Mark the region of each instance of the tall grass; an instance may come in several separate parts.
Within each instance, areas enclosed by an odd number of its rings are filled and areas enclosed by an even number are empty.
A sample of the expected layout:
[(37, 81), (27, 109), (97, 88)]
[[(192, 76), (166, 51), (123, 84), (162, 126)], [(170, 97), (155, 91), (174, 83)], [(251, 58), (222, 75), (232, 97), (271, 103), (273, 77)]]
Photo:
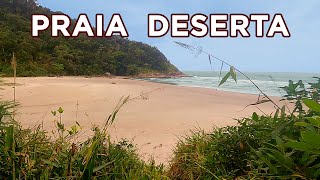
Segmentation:
[[(125, 98), (112, 114), (102, 129), (95, 127), (92, 128), (94, 135), (83, 142), (78, 142), (74, 140), (76, 136), (79, 136), (80, 132), (79, 123), (67, 129), (60, 118), (56, 123), (57, 128), (55, 132), (59, 137), (53, 139), (40, 125), (32, 129), (24, 129), (12, 119), (8, 121), (1, 121), (0, 128), (0, 179), (164, 179), (164, 167), (155, 165), (154, 161), (147, 163), (141, 160), (136, 152), (135, 146), (129, 143), (125, 139), (117, 143), (111, 142), (107, 128), (113, 120), (119, 108), (125, 102)], [(61, 117), (64, 109), (60, 108), (52, 113), (55, 117)], [(1, 113), (5, 118), (11, 113)]]
[(13, 71), (13, 81), (14, 79), (13, 86), (14, 92), (13, 97), (13, 101), (15, 104), (16, 100), (16, 82), (17, 66), (17, 60), (14, 53), (13, 51), (11, 64)]

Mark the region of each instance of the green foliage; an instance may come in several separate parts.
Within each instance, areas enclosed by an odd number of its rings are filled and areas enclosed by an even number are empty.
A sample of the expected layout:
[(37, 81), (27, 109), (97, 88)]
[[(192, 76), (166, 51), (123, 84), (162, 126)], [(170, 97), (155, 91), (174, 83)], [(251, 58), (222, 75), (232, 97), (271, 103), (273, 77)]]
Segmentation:
[[(57, 111), (52, 111), (52, 115), (56, 118), (56, 130), (52, 132), (54, 137), (53, 138), (39, 126), (33, 129), (24, 129), (12, 119), (4, 122), (0, 121), (0, 179), (96, 179), (167, 179), (164, 175), (164, 167), (161, 165), (155, 165), (154, 161), (147, 163), (139, 159), (134, 145), (125, 140), (115, 143), (111, 142), (106, 129), (100, 129), (98, 126), (93, 128), (93, 136), (82, 142), (76, 141), (81, 132), (81, 127), (79, 123), (68, 128), (63, 124), (62, 117), (64, 110), (60, 107)], [(116, 108), (110, 119), (107, 123), (112, 123), (116, 114), (126, 100), (125, 98)], [(3, 114), (1, 110), (0, 114), (10, 117), (8, 114)]]
[(51, 71), (56, 75), (61, 75), (63, 73), (64, 69), (64, 65), (62, 64), (57, 63), (53, 63), (52, 66), (52, 70)]
[(219, 84), (219, 86), (220, 86), (226, 82), (231, 76), (232, 78), (236, 83), (237, 81), (237, 75), (234, 67), (232, 66), (230, 66), (230, 68), (229, 72), (226, 72), (228, 73), (224, 76)]
[[(5, 118), (11, 115), (12, 115), (12, 111), (15, 105), (13, 105), (15, 104), (9, 101), (2, 101), (1, 96), (0, 94), (0, 126), (5, 120)], [(0, 79), (0, 91), (1, 89), (1, 85), (3, 82), (1, 78)]]
[(12, 102), (2, 101), (0, 101), (0, 123), (4, 121), (4, 117), (5, 119), (6, 117), (11, 115), (12, 114), (11, 110), (13, 109), (14, 105)]
[(34, 76), (57, 75), (103, 75), (106, 73), (110, 73), (114, 75), (137, 75), (142, 73), (151, 72), (167, 74), (179, 72), (156, 47), (152, 47), (144, 43), (132, 41), (127, 39), (116, 36), (111, 38), (91, 38), (83, 36), (76, 38), (65, 38), (61, 37), (55, 38), (51, 38), (49, 30), (40, 34), (40, 38), (32, 38), (30, 31), (30, 17), (32, 13), (40, 13), (49, 15), (55, 13), (46, 8), (37, 5), (36, 1), (32, 0), (18, 0), (14, 1), (0, 0), (0, 15), (0, 72), (9, 77), (12, 73), (10, 65), (10, 59), (12, 52), (15, 52), (18, 62), (18, 76)]
[(169, 174), (172, 179), (221, 179), (225, 178), (229, 179), (241, 176), (250, 176), (246, 173), (250, 170), (249, 161), (251, 154), (252, 156), (251, 148), (258, 148), (262, 146), (264, 142), (272, 138), (273, 131), (286, 122), (286, 118), (282, 118), (267, 116), (258, 116), (255, 112), (251, 118), (246, 118), (242, 120), (239, 120), (239, 126), (232, 126), (223, 128), (215, 129), (210, 133), (199, 132), (195, 132), (190, 136), (179, 142), (174, 153), (174, 157), (171, 163)]
[(270, 176), (289, 179), (291, 178), (314, 179), (318, 179), (320, 176), (320, 137), (319, 116), (314, 117), (309, 117), (302, 121), (293, 121), (289, 124), (290, 128), (283, 128), (278, 134), (274, 136), (275, 141), (270, 140), (265, 142), (263, 147), (256, 149), (251, 149), (256, 155), (251, 161), (253, 169), (262, 177), (270, 177)]
[(316, 112), (320, 112), (320, 104), (317, 102), (313, 100), (307, 99), (302, 99), (303, 103), (311, 110)]
[(260, 116), (255, 113), (250, 117), (238, 121), (240, 125), (225, 128), (215, 129), (210, 133), (198, 132), (194, 132), (179, 142), (174, 153), (168, 173), (169, 177), (173, 179), (294, 179), (320, 179), (320, 117), (318, 114), (320, 109), (319, 100), (319, 83), (309, 83), (310, 87), (306, 88), (302, 82), (294, 83), (290, 81), (288, 86), (284, 87), (287, 93), (284, 98), (295, 103), (295, 113), (288, 115), (285, 114), (285, 107), (280, 110), (278, 109), (273, 116)]
[(303, 102), (304, 99), (309, 99), (319, 103), (320, 99), (320, 78), (316, 77), (313, 77), (318, 80), (317, 81), (316, 83), (308, 83), (308, 85), (305, 85), (301, 80), (296, 83), (290, 80), (288, 86), (282, 87), (281, 87), (286, 93), (283, 100), (285, 100), (290, 101), (290, 102), (295, 104), (295, 109), (294, 107), (293, 113), (298, 112), (299, 114), (303, 114), (306, 113), (304, 109)]

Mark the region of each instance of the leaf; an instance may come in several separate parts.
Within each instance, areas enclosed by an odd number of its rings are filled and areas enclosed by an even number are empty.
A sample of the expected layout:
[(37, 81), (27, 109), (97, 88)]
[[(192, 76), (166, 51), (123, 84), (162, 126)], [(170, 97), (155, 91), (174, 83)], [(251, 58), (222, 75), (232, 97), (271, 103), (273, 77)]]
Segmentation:
[(307, 131), (303, 131), (305, 132), (301, 132), (301, 137), (303, 141), (313, 146), (318, 149), (320, 148), (320, 134), (315, 133), (317, 132)]
[(320, 117), (316, 116), (312, 117), (307, 118), (307, 120), (313, 125), (317, 127), (320, 127)]
[(294, 141), (290, 142), (289, 142), (284, 145), (291, 148), (292, 148), (296, 150), (305, 151), (313, 151), (313, 146), (309, 144), (303, 142), (299, 142)]
[(12, 125), (6, 128), (5, 144), (5, 146), (8, 150), (12, 148), (13, 147), (14, 137), (14, 126)]
[(273, 173), (277, 173), (277, 169), (276, 166), (275, 166), (268, 160), (269, 159), (264, 157), (266, 156), (263, 156), (262, 152), (258, 150), (257, 152), (257, 150), (252, 148), (253, 147), (250, 147), (251, 151), (252, 152), (256, 154), (265, 164), (268, 164), (266, 165), (270, 168), (270, 172)]
[(234, 67), (232, 66), (230, 66), (230, 72), (231, 76), (235, 81), (236, 83), (237, 81), (237, 75)]
[(253, 120), (258, 121), (259, 119), (259, 117), (257, 113), (255, 111), (252, 116), (252, 118)]
[(59, 165), (58, 164), (51, 161), (45, 159), (41, 159), (41, 161), (42, 161), (48, 165), (58, 168), (59, 168)]
[(278, 146), (281, 151), (284, 152), (285, 148), (284, 147), (284, 141), (278, 136), (276, 136), (275, 139)]
[(306, 160), (307, 162), (310, 157), (310, 153), (308, 152), (304, 152), (300, 160), (300, 163), (306, 164)]
[(65, 130), (64, 126), (65, 125), (59, 122), (57, 122), (57, 126), (59, 130), (63, 130), (64, 131)]
[(106, 163), (103, 164), (94, 168), (93, 170), (93, 174), (94, 173), (101, 170), (102, 169), (107, 166), (113, 163), (114, 162), (116, 161), (114, 159), (113, 161)]
[(318, 112), (320, 112), (320, 104), (312, 100), (308, 99), (304, 99), (302, 100), (305, 105), (312, 110)]
[(275, 120), (277, 117), (278, 119), (279, 113), (279, 109), (277, 109), (274, 115)]
[(117, 115), (117, 114), (120, 110), (130, 99), (129, 100), (130, 96), (125, 97), (127, 98), (122, 98), (119, 102), (118, 104), (111, 115), (109, 116), (107, 121), (107, 125), (112, 124), (113, 124)]
[(310, 165), (315, 163), (314, 162), (318, 159), (318, 155), (310, 155), (310, 152), (307, 160), (304, 164), (305, 168), (306, 167)]
[(51, 111), (51, 114), (54, 116), (56, 116), (56, 111)]
[[(320, 167), (320, 163), (317, 164), (313, 166), (312, 167), (312, 168), (319, 169)], [(317, 158), (318, 157), (315, 157), (315, 161)], [(309, 164), (311, 164), (310, 162)]]
[(308, 123), (304, 122), (296, 122), (294, 125), (296, 126), (305, 127), (309, 125)]
[(289, 170), (291, 169), (293, 165), (293, 161), (289, 158), (285, 157), (282, 153), (274, 149), (264, 148), (260, 148), (263, 149), (269, 152), (266, 153), (266, 154), (275, 161), (279, 161), (278, 162)]
[(230, 77), (231, 73), (229, 71), (223, 78), (220, 83), (218, 87), (219, 87), (226, 82), (229, 77)]
[(286, 115), (286, 111), (285, 113), (286, 109), (286, 106), (284, 105), (281, 109), (281, 118), (284, 118)]
[(288, 178), (290, 178), (297, 177), (301, 179), (308, 179), (306, 177), (300, 174), (295, 173), (291, 175), (292, 176)]
[(94, 152), (95, 148), (98, 143), (97, 139), (96, 141), (94, 141), (88, 149), (87, 153), (84, 158), (82, 164), (86, 166), (87, 166), (90, 160), (91, 159)]
[(316, 174), (313, 176), (318, 177), (320, 176), (320, 169), (318, 169), (315, 173)]
[(85, 156), (82, 163), (84, 166), (84, 170), (82, 175), (82, 179), (91, 179), (94, 167), (93, 169), (93, 167), (94, 159), (97, 152), (96, 151), (96, 147), (100, 141), (96, 140), (94, 141), (93, 141), (90, 147), (89, 147)]
[(61, 108), (63, 107), (59, 107), (59, 109), (57, 111), (61, 114), (65, 111)]

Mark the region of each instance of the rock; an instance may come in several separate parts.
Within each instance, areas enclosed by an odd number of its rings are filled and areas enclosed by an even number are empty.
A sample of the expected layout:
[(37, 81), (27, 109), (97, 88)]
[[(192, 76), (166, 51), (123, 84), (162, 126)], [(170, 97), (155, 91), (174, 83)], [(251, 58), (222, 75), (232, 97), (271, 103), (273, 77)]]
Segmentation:
[(112, 77), (111, 73), (107, 72), (105, 74), (106, 77)]

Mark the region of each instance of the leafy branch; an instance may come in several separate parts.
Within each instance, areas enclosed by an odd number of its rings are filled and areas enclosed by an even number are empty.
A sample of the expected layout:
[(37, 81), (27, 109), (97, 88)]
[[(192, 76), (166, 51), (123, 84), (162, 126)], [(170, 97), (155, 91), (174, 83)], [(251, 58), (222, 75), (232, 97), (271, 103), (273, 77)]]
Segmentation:
[(224, 65), (226, 65), (230, 67), (230, 71), (223, 77), (219, 84), (219, 86), (220, 86), (226, 82), (231, 76), (236, 82), (237, 80), (237, 74), (235, 73), (238, 73), (245, 77), (248, 80), (258, 89), (261, 95), (264, 95), (262, 96), (268, 100), (262, 100), (260, 103), (260, 95), (257, 103), (255, 103), (255, 105), (264, 103), (267, 101), (272, 103), (277, 109), (281, 109), (269, 96), (258, 87), (256, 83), (253, 82), (248, 76), (238, 69), (229, 63), (209, 53), (202, 50), (202, 48), (198, 48), (191, 45), (175, 41), (173, 42), (176, 43), (176, 44), (197, 54), (204, 54), (208, 55), (209, 61), (211, 65), (212, 61), (211, 58), (215, 59), (221, 62), (220, 75), (219, 79), (221, 79), (222, 70)]

